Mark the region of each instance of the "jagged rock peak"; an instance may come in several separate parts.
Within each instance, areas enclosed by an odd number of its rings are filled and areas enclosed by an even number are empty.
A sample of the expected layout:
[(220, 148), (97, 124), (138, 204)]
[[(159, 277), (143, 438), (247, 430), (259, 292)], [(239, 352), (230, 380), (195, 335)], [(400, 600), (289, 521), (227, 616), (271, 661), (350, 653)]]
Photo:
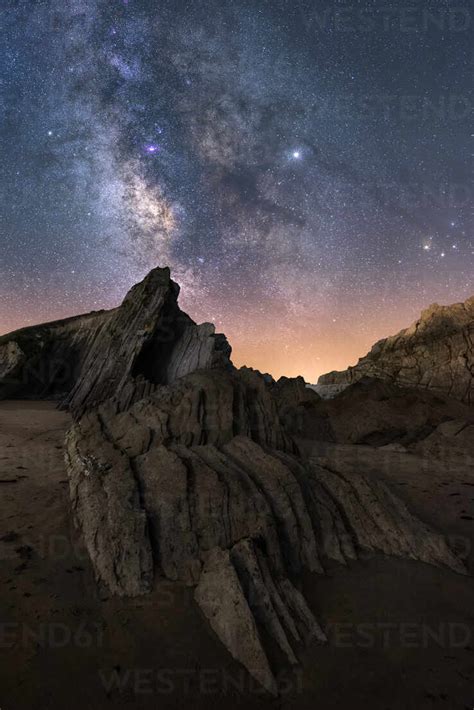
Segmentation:
[(344, 371), (327, 373), (319, 378), (318, 386), (348, 385), (366, 376), (390, 380), (399, 385), (411, 386), (432, 390), (469, 403), (474, 402), (474, 296), (464, 302), (446, 306), (435, 304), (424, 310), (418, 320), (409, 327), (392, 336), (377, 342), (366, 356), (360, 359), (356, 365)]
[(193, 371), (218, 366), (232, 366), (230, 360), (231, 349), (224, 335), (215, 333), (215, 327), (208, 322), (198, 326), (178, 305), (179, 286), (171, 279), (169, 268), (155, 268), (138, 284), (129, 291), (123, 302), (95, 340), (82, 368), (80, 376), (68, 399), (68, 404), (74, 413), (78, 413), (96, 406), (110, 397), (115, 397), (123, 409), (150, 393), (159, 385), (166, 385)]
[(198, 325), (178, 307), (179, 286), (171, 279), (170, 268), (154, 268), (142, 281), (131, 288), (118, 308), (29, 328), (4, 336), (0, 340), (0, 397), (64, 397), (63, 403), (77, 416), (113, 396), (124, 407), (150, 393), (159, 385), (168, 384), (195, 370), (219, 366), (232, 367), (230, 359), (231, 349), (224, 335), (215, 333), (214, 325), (207, 323)]

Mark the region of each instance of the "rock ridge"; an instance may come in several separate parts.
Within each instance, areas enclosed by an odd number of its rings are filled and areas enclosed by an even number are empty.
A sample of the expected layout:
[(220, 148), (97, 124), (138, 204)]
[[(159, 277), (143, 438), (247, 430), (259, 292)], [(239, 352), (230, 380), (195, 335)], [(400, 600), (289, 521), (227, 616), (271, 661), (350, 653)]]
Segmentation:
[(397, 384), (431, 390), (470, 404), (474, 403), (474, 296), (464, 302), (446, 306), (435, 304), (423, 311), (419, 319), (408, 328), (391, 337), (378, 341), (367, 355), (360, 359), (356, 365), (344, 371), (332, 372), (321, 376), (318, 381), (319, 386), (349, 385), (364, 377), (369, 377), (389, 380)]

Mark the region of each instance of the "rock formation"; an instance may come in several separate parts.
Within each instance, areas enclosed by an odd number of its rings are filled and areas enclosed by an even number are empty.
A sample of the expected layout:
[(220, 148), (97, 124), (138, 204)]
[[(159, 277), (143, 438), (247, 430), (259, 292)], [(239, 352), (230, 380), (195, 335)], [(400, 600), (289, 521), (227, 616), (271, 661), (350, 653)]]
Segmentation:
[[(346, 564), (364, 552), (406, 557), (464, 573), (464, 566), (440, 536), (410, 513), (403, 501), (393, 494), (386, 484), (359, 471), (343, 472), (302, 456), (294, 439), (304, 429), (323, 438), (332, 436), (336, 425), (327, 412), (318, 414), (321, 401), (300, 379), (275, 381), (247, 368), (235, 369), (230, 360), (230, 346), (210, 325), (197, 326), (177, 306), (178, 287), (171, 281), (168, 270), (154, 270), (143, 282), (130, 291), (121, 307), (105, 317), (90, 342), (67, 401), (76, 420), (66, 440), (66, 458), (74, 518), (82, 533), (98, 582), (116, 595), (146, 595), (161, 577), (194, 587), (194, 600), (225, 647), (269, 693), (276, 694), (276, 666), (297, 664), (300, 645), (325, 641), (324, 632), (302, 593), (300, 581), (303, 570), (322, 575), (328, 558)], [(278, 659), (269, 654), (268, 643), (278, 650)]]
[[(275, 380), (248, 368), (235, 369), (230, 359), (231, 347), (211, 324), (196, 325), (178, 306), (179, 287), (171, 280), (169, 269), (155, 269), (131, 290), (118, 308), (17, 331), (0, 339), (0, 396), (56, 397), (75, 417), (66, 441), (66, 460), (74, 519), (82, 534), (99, 583), (116, 596), (146, 595), (162, 577), (193, 587), (196, 603), (226, 648), (270, 694), (277, 694), (275, 672), (280, 666), (297, 664), (301, 645), (325, 642), (325, 632), (305, 599), (300, 582), (304, 570), (322, 576), (327, 559), (344, 564), (366, 553), (393, 555), (465, 572), (464, 566), (439, 534), (415, 517), (383, 481), (353, 466), (342, 465), (334, 454), (303, 456), (307, 442), (334, 442), (330, 446), (354, 444), (411, 446), (437, 456), (449, 441), (451, 456), (466, 455), (474, 421), (467, 405), (435, 394), (398, 386), (404, 382), (472, 401), (472, 299), (461, 306), (429, 309), (414, 327), (378, 344), (356, 368), (321, 379), (350, 386), (333, 400), (324, 401), (300, 378)], [(382, 373), (384, 381), (365, 377)]]
[(427, 389), (469, 403), (474, 403), (474, 387), (473, 383), (474, 367), (474, 296), (467, 301), (449, 306), (432, 305), (422, 313), (420, 319), (410, 327), (393, 336), (377, 342), (366, 356), (360, 359), (357, 365), (340, 372), (331, 372), (319, 378), (318, 385), (326, 386), (347, 385), (355, 382), (364, 377), (369, 377), (389, 380), (399, 385)]
[(196, 325), (189, 316), (180, 310), (177, 301), (180, 287), (171, 280), (169, 269), (154, 269), (143, 281), (132, 288), (126, 296), (121, 306), (114, 311), (102, 330), (94, 340), (82, 365), (80, 375), (67, 400), (67, 404), (77, 413), (97, 405), (114, 395), (117, 399), (120, 407), (124, 408), (152, 391), (156, 386), (168, 384), (195, 370), (230, 364), (230, 348), (224, 336), (216, 334), (213, 324)]
[(440, 537), (410, 514), (404, 504), (383, 484), (359, 475), (345, 476), (278, 450), (259, 445), (247, 436), (229, 436), (227, 443), (184, 445), (190, 431), (177, 428), (173, 437), (159, 425), (168, 418), (155, 397), (135, 403), (131, 415), (138, 427), (132, 431), (103, 409), (78, 421), (67, 436), (67, 460), (73, 508), (99, 581), (117, 595), (136, 595), (151, 592), (154, 574), (195, 586), (195, 599), (228, 650), (272, 693), (276, 686), (259, 629), (263, 629), (278, 645), (284, 662), (296, 663), (296, 650), (301, 642), (325, 641), (322, 630), (297, 586), (303, 569), (323, 574), (325, 557), (343, 563), (356, 558), (360, 552), (378, 552), (415, 559), (463, 572), (463, 566)]
[(65, 396), (77, 380), (84, 360), (97, 335), (112, 316), (114, 311), (100, 311), (63, 320), (25, 328), (0, 337), (0, 399), (11, 398), (45, 398), (57, 399)]
[(449, 421), (474, 422), (474, 410), (469, 405), (428, 390), (400, 386), (389, 381), (366, 377), (362, 377), (335, 396), (327, 399), (318, 398), (306, 404), (303, 416), (295, 414), (295, 408), (286, 413), (286, 431), (298, 439), (317, 441), (326, 441), (343, 444), (363, 444), (377, 447), (395, 443), (406, 446), (422, 441), (434, 432), (438, 426)]
[(211, 367), (215, 364), (229, 364), (231, 350), (224, 336), (215, 334), (215, 326), (207, 323), (197, 326), (188, 315), (181, 311), (177, 303), (179, 288), (170, 278), (169, 268), (151, 270), (147, 278), (130, 290), (119, 308), (98, 312), (22, 329), (0, 338), (0, 398), (13, 397), (64, 398), (62, 403), (77, 414), (87, 407), (91, 408), (111, 396), (123, 395), (122, 406), (126, 407), (132, 401), (152, 391), (156, 385), (166, 384), (196, 369)]

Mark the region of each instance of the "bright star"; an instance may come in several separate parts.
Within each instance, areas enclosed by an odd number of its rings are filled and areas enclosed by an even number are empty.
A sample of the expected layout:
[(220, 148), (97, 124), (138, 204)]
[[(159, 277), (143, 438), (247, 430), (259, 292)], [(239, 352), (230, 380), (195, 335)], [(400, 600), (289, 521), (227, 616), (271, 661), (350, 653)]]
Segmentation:
[(292, 157), (295, 159), (300, 159), (301, 157), (301, 152), (299, 150), (295, 150), (294, 152), (293, 150)]
[(159, 151), (159, 146), (155, 144), (149, 144), (145, 146), (145, 151), (149, 154), (153, 154)]

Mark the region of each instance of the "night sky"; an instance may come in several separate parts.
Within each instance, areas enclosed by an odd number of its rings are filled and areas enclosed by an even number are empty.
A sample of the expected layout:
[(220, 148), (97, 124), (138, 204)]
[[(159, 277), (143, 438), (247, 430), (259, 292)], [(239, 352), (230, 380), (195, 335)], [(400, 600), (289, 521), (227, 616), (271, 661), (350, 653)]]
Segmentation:
[(0, 333), (22, 326), (118, 304), (129, 287), (157, 265), (169, 265), (182, 288), (179, 304), (197, 321), (211, 321), (226, 333), (234, 349), (234, 363), (251, 365), (276, 376), (302, 374), (311, 382), (322, 372), (350, 365), (378, 339), (406, 327), (428, 304), (461, 301), (474, 293), (473, 186), (473, 6), (463, 2), (311, 2), (295, 0), (2, 0), (0, 11)]

